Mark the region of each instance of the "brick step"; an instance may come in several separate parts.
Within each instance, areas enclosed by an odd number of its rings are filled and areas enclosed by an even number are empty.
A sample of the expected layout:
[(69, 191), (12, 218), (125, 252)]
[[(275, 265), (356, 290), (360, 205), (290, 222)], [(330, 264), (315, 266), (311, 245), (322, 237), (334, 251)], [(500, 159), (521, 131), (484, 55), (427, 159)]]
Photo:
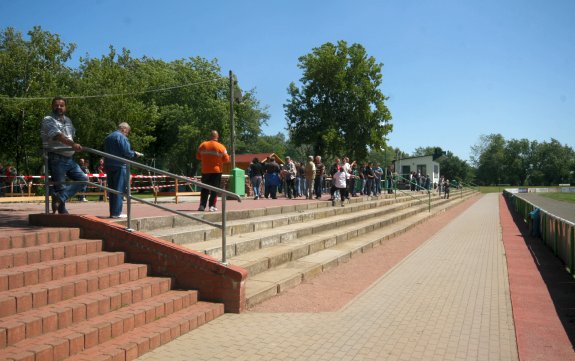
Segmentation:
[(124, 263), (124, 252), (98, 252), (95, 253), (62, 259), (0, 270), (0, 292), (8, 290), (14, 290), (23, 287), (60, 279), (70, 276), (103, 269)]
[(105, 289), (111, 286), (123, 284), (143, 278), (147, 276), (147, 265), (131, 264), (121, 264), (101, 270), (96, 270), (72, 276), (57, 280), (20, 288), (21, 289), (0, 292), (0, 317), (3, 317), (60, 302), (75, 297)]
[(18, 233), (11, 233), (9, 232), (0, 236), (0, 250), (31, 247), (45, 244), (62, 242), (66, 242), (80, 238), (80, 230), (77, 228), (53, 228), (51, 229), (43, 229), (31, 232)]
[(50, 243), (34, 246), (30, 246), (23, 248), (14, 248), (0, 251), (0, 269), (6, 269), (55, 260), (85, 255), (102, 251), (102, 240), (88, 240), (80, 239), (78, 240), (55, 243)]
[(222, 304), (209, 303), (203, 302), (197, 302), (197, 304), (134, 330), (91, 349), (82, 352), (68, 359), (70, 361), (98, 361), (131, 360), (141, 356), (150, 351), (173, 340), (178, 337), (201, 326), (206, 323), (220, 316), (224, 313), (224, 308)]
[(54, 305), (50, 305), (5, 317), (0, 320), (0, 336), (6, 339), (0, 339), (0, 349), (20, 341), (65, 328), (78, 323), (139, 302), (169, 291), (171, 287), (171, 279), (147, 277), (124, 284), (119, 284), (106, 289), (72, 298), (58, 303)]
[(432, 208), (432, 212), (422, 211), (416, 212), (409, 217), (397, 220), (381, 229), (375, 229), (350, 237), (353, 234), (342, 234), (340, 239), (331, 247), (300, 258), (296, 260), (286, 262), (255, 275), (249, 277), (246, 282), (246, 307), (249, 308), (293, 287), (347, 261), (357, 253), (366, 252), (384, 242), (405, 232), (433, 216), (464, 201), (473, 195), (470, 194), (461, 198), (450, 200)]
[[(61, 360), (110, 341), (114, 341), (120, 336), (187, 308), (197, 302), (197, 291), (169, 291), (162, 294), (103, 315), (70, 326), (65, 329), (52, 332), (30, 339), (24, 339), (0, 351), (0, 359), (11, 359), (16, 354), (26, 353), (26, 357), (33, 357), (33, 360)], [(140, 335), (156, 332), (153, 327), (142, 330), (138, 330)], [(171, 328), (167, 329), (171, 337)], [(180, 313), (176, 319), (182, 318)]]

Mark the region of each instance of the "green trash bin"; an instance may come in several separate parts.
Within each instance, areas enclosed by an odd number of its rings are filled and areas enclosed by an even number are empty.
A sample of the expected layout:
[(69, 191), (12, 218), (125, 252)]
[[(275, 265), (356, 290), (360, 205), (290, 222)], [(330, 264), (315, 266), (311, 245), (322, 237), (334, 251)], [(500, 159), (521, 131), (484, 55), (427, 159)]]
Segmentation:
[(231, 175), (230, 182), (230, 191), (238, 195), (239, 196), (245, 196), (245, 171), (242, 169), (238, 168), (234, 168)]

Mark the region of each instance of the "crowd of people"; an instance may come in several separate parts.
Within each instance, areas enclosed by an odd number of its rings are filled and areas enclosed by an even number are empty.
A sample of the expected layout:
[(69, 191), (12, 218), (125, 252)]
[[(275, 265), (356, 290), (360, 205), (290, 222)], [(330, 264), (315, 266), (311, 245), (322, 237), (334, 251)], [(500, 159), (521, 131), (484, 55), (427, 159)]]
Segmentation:
[(356, 161), (350, 162), (349, 157), (336, 158), (333, 164), (326, 166), (322, 161), (322, 156), (308, 156), (307, 161), (303, 162), (293, 161), (290, 156), (285, 157), (285, 163), (280, 166), (273, 156), (264, 161), (254, 157), (247, 171), (254, 197), (256, 200), (262, 197), (276, 199), (279, 192), (289, 199), (299, 198), (314, 199), (321, 199), (323, 193), (329, 193), (330, 199), (334, 204), (338, 195), (343, 204), (346, 199), (363, 195), (371, 196), (379, 195), (384, 191), (389, 193), (393, 192), (393, 170), (389, 168), (382, 168), (379, 163), (365, 162), (360, 166)]

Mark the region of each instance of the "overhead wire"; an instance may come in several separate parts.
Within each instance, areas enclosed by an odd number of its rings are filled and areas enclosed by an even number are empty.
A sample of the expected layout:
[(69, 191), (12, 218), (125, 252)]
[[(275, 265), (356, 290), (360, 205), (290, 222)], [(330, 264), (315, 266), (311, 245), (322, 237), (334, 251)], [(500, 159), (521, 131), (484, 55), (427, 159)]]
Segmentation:
[[(193, 86), (215, 81), (221, 80), (223, 78), (216, 78), (212, 79), (206, 80), (186, 84), (162, 88), (151, 89), (142, 91), (123, 93), (114, 93), (108, 94), (90, 95), (68, 96), (62, 96), (69, 100), (70, 99), (82, 99), (101, 98), (121, 96), (128, 96), (144, 94), (165, 91)], [(46, 97), (11, 97), (4, 95), (0, 95), (0, 100), (18, 100), (22, 101), (43, 100), (51, 100), (54, 96)]]

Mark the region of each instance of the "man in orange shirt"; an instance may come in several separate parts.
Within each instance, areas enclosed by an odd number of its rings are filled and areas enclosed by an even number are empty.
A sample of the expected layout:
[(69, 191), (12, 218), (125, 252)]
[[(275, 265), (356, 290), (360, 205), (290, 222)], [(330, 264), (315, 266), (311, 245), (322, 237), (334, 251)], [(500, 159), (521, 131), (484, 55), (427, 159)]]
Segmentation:
[[(224, 145), (218, 142), (219, 136), (218, 132), (215, 130), (211, 130), (211, 139), (201, 143), (196, 154), (196, 159), (201, 160), (202, 175), (201, 182), (219, 188), (221, 180), (223, 167), (223, 162), (228, 162), (230, 158)], [(217, 193), (202, 187), (200, 202), (199, 211), (205, 211), (207, 204), (209, 195), (209, 211), (213, 212), (217, 211), (216, 205)]]

